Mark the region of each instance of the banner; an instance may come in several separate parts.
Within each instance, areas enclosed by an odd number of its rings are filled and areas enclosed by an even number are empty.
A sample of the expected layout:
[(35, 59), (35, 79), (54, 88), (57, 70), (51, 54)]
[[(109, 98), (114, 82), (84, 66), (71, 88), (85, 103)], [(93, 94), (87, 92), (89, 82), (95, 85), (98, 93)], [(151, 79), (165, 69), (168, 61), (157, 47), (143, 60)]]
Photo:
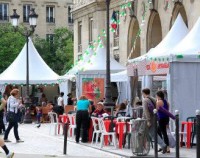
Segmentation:
[(84, 95), (89, 99), (93, 100), (95, 104), (100, 100), (104, 98), (104, 78), (83, 78), (82, 81), (82, 91), (83, 95)]

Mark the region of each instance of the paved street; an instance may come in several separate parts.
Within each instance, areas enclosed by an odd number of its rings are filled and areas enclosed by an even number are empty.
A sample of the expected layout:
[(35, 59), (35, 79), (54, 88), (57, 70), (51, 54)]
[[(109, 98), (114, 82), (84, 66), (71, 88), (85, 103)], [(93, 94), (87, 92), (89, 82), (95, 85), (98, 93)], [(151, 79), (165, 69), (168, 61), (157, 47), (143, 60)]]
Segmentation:
[[(15, 158), (50, 158), (54, 157), (59, 158), (66, 157), (66, 156), (63, 155), (63, 137), (62, 135), (56, 136), (54, 136), (52, 132), (50, 135), (49, 124), (42, 124), (42, 125), (39, 129), (35, 127), (35, 124), (25, 124), (19, 126), (19, 134), (21, 138), (26, 142), (22, 143), (15, 143), (14, 135), (12, 130), (8, 138), (13, 142), (7, 144), (10, 150), (15, 152)], [(115, 149), (111, 146), (112, 147), (104, 147), (103, 150), (99, 150), (98, 146), (92, 146), (88, 143), (89, 144), (76, 144), (73, 139), (69, 138), (68, 142), (67, 157), (74, 158), (82, 157), (85, 158), (116, 158), (129, 157), (133, 156), (130, 150), (128, 149), (118, 150), (120, 149)], [(194, 158), (196, 157), (196, 152), (195, 148), (193, 149), (189, 149), (181, 148), (181, 157)], [(169, 154), (159, 154), (159, 157), (175, 157), (175, 153), (173, 149), (172, 148), (172, 152)], [(5, 157), (2, 150), (1, 149), (0, 157), (3, 158)], [(153, 150), (152, 148), (149, 156), (152, 157), (153, 155)]]

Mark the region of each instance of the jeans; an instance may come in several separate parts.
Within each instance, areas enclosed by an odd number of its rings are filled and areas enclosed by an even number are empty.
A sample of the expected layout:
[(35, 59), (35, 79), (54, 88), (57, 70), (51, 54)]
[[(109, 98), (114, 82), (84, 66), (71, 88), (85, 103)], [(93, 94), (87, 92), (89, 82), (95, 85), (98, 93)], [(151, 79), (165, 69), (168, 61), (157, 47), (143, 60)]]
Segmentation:
[[(164, 139), (160, 139), (162, 138), (157, 134), (157, 137), (158, 143), (162, 149), (165, 147), (166, 147), (166, 145), (163, 140)], [(154, 126), (151, 126), (149, 129), (149, 133), (150, 137), (154, 139), (155, 135), (154, 134)]]
[(20, 140), (18, 133), (18, 122), (17, 121), (15, 122), (9, 122), (8, 126), (5, 132), (4, 139), (4, 140), (8, 139), (8, 137), (9, 133), (13, 126), (14, 128), (14, 135), (16, 139), (16, 140)]

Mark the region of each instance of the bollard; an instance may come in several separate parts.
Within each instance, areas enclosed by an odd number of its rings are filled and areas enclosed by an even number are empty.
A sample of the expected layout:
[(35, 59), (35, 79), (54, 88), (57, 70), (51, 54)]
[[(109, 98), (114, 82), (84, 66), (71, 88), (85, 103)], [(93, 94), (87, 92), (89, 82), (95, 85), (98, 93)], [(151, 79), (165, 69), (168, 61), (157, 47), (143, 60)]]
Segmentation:
[(67, 141), (68, 129), (69, 125), (70, 124), (66, 123), (64, 125), (64, 145), (63, 154), (66, 155), (67, 153)]
[(175, 122), (176, 128), (175, 128), (176, 142), (176, 158), (179, 158), (180, 155), (179, 150), (180, 141), (179, 138), (179, 111), (177, 110), (175, 110), (175, 118), (176, 116)]
[(196, 110), (196, 147), (197, 145), (196, 150), (197, 154), (196, 157), (199, 158), (200, 158), (200, 110)]
[(157, 127), (158, 129), (157, 124), (157, 110), (155, 109), (153, 110), (154, 114), (154, 157), (157, 158), (158, 158), (158, 148), (157, 144), (158, 140), (157, 135)]

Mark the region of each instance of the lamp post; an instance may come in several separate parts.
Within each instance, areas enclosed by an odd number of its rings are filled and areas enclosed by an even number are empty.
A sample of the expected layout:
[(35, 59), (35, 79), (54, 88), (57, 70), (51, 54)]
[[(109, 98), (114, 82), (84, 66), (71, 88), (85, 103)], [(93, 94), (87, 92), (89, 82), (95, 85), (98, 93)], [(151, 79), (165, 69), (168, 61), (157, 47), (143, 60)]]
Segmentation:
[(106, 6), (106, 29), (107, 39), (106, 44), (107, 42), (106, 53), (106, 78), (105, 95), (105, 100), (104, 104), (106, 107), (111, 109), (111, 114), (113, 117), (113, 109), (115, 104), (114, 103), (112, 100), (111, 84), (110, 77), (110, 35), (109, 28), (110, 24), (109, 13), (110, 1), (112, 0), (105, 0)]
[[(26, 107), (29, 107), (30, 100), (29, 99), (29, 67), (29, 46), (28, 48), (29, 37), (34, 33), (37, 22), (37, 18), (38, 16), (35, 12), (34, 8), (33, 7), (30, 11), (29, 16), (29, 21), (30, 29), (27, 28), (26, 27), (24, 31), (20, 30), (22, 29), (18, 29), (19, 21), (19, 17), (21, 17), (17, 14), (16, 9), (13, 9), (13, 15), (10, 16), (12, 20), (12, 24), (15, 30), (16, 31), (17, 31), (26, 38), (26, 92), (25, 101)], [(24, 123), (32, 123), (31, 115), (29, 110), (26, 110), (26, 113), (24, 119)]]

